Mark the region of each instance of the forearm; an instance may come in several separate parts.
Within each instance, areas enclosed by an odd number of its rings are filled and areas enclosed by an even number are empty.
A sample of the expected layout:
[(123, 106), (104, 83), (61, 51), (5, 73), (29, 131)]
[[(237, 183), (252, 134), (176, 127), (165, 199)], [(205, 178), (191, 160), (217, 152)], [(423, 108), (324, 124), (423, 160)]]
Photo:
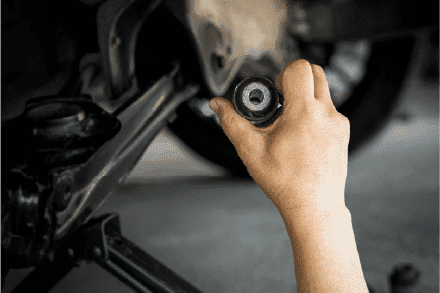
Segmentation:
[(329, 212), (324, 210), (315, 215), (316, 211), (308, 213), (304, 211), (296, 212), (284, 210), (279, 210), (284, 221), (292, 246), (295, 265), (295, 270), (299, 292), (368, 292), (367, 286), (364, 277), (358, 253), (351, 221), (351, 215), (348, 208), (344, 207), (334, 211)]

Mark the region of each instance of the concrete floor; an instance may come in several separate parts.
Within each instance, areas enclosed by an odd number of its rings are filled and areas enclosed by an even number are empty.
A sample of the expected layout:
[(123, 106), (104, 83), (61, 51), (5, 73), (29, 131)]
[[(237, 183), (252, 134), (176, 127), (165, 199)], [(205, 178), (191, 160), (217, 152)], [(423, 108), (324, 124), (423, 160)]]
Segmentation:
[[(200, 157), (184, 145), (169, 129), (164, 129), (151, 145), (131, 175), (114, 196), (109, 198), (98, 213), (115, 212), (120, 214), (122, 231), (125, 236), (204, 292), (296, 292), (294, 265), (289, 238), (277, 209), (255, 183), (223, 178), (223, 170)], [(359, 253), (366, 280), (378, 292), (389, 292), (387, 275), (397, 263), (408, 262), (415, 264), (422, 272), (421, 282), (412, 292), (439, 292), (439, 240), (438, 235), (439, 215), (439, 84), (422, 84), (419, 78), (420, 65), (424, 63), (425, 53), (422, 45), (414, 61), (412, 73), (408, 78), (400, 103), (386, 127), (358, 153), (350, 158), (346, 188), (346, 203), (351, 213)], [(132, 292), (129, 288), (95, 264), (85, 264), (69, 273), (51, 292)]]

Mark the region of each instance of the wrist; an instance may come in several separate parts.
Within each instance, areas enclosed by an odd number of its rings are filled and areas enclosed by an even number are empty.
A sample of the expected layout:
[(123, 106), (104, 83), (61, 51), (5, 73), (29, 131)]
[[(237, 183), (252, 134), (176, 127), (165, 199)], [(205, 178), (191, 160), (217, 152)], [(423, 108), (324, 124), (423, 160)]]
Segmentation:
[(341, 233), (345, 235), (348, 232), (352, 231), (351, 214), (347, 207), (339, 205), (340, 206), (311, 206), (298, 209), (289, 210), (285, 209), (279, 210), (287, 231), (291, 240), (297, 239), (306, 235), (312, 235), (334, 233)]
[(289, 213), (316, 216), (331, 213), (336, 213), (346, 209), (345, 200), (345, 189), (330, 188), (325, 191), (321, 190), (301, 188), (287, 188), (277, 193), (273, 192), (265, 192), (275, 205), (280, 212), (285, 212)]
[(334, 205), (315, 205), (296, 207), (295, 208), (289, 207), (277, 207), (283, 219), (288, 218), (288, 219), (307, 218), (332, 217), (349, 214), (351, 215), (348, 209), (345, 204), (336, 204)]
[(345, 213), (350, 212), (345, 204), (335, 204), (333, 205), (311, 205), (296, 207), (284, 207), (286, 206), (281, 207), (277, 206), (278, 211), (282, 214), (298, 216), (305, 217), (313, 217), (328, 216), (332, 216)]

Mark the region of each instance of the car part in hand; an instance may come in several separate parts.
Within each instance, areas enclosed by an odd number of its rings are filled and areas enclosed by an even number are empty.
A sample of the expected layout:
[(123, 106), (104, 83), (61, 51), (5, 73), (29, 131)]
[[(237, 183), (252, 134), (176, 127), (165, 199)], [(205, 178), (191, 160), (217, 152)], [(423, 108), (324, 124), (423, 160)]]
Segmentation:
[(236, 87), (232, 99), (232, 103), (236, 111), (242, 116), (250, 121), (255, 127), (266, 127), (270, 125), (281, 115), (282, 107), (277, 107), (283, 104), (282, 96), (274, 85), (269, 79), (262, 77), (249, 77), (240, 82)]

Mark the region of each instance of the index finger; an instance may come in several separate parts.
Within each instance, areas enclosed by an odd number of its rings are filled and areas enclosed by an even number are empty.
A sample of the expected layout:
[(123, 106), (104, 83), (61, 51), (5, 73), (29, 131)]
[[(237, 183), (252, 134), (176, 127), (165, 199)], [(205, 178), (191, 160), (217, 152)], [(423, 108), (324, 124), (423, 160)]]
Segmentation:
[(286, 112), (287, 110), (301, 107), (304, 103), (309, 103), (314, 100), (314, 85), (312, 68), (309, 62), (303, 59), (299, 59), (289, 62), (284, 68), (275, 81), (275, 85), (282, 93), (284, 98), (284, 102), (283, 106)]

